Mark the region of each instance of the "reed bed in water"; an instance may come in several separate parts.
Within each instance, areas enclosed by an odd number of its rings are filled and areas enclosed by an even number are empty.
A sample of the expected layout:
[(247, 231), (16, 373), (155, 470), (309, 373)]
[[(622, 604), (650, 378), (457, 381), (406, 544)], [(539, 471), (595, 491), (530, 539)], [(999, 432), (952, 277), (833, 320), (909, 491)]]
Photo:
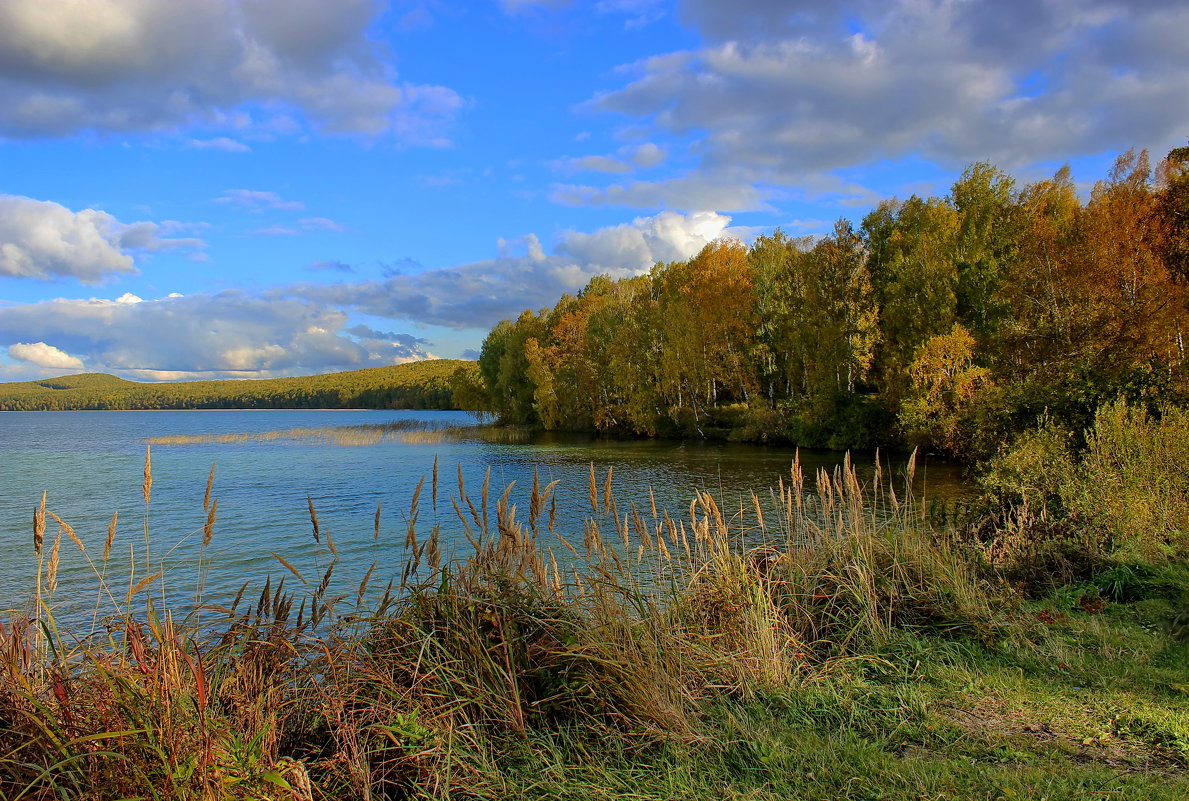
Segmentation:
[(325, 444), (349, 446), (372, 445), (383, 441), (400, 440), (411, 434), (434, 433), (434, 427), (421, 421), (395, 421), (391, 423), (332, 426), (302, 427), (260, 432), (238, 432), (158, 435), (145, 440), (149, 445), (164, 446), (178, 446), (204, 444), (271, 443), (290, 441), (319, 441)]
[[(404, 565), (372, 565), (359, 586), (340, 591), (333, 581), (337, 552), (322, 575), (304, 575), (278, 553), (278, 577), (200, 610), (167, 609), (153, 592), (161, 574), (133, 574), (124, 588), (105, 582), (111, 547), (94, 563), (97, 621), (91, 632), (63, 631), (54, 622), (54, 569), (60, 548), (84, 546), (44, 503), (35, 510), (33, 558), (41, 564), (32, 612), (0, 625), (0, 798), (330, 798), (499, 797), (492, 764), (542, 731), (564, 731), (595, 748), (635, 748), (662, 741), (696, 740), (706, 703), (723, 698), (751, 698), (772, 688), (807, 686), (902, 626), (985, 631), (995, 625), (989, 591), (926, 521), (918, 504), (881, 480), (864, 488), (850, 464), (818, 476), (810, 493), (798, 461), (764, 504), (758, 494), (728, 510), (707, 492), (695, 496), (682, 514), (617, 502), (612, 474), (589, 473), (590, 515), (581, 531), (557, 531), (555, 485), (533, 481), (525, 511), (513, 503), (513, 488), (469, 487), (434, 473), (422, 480), (406, 513)], [(441, 529), (418, 526), (424, 507), (453, 512), (470, 550), (462, 556), (444, 554)], [(220, 535), (208, 482), (204, 547)], [(146, 453), (146, 520), (151, 474)], [(60, 533), (46, 536), (47, 514)]]

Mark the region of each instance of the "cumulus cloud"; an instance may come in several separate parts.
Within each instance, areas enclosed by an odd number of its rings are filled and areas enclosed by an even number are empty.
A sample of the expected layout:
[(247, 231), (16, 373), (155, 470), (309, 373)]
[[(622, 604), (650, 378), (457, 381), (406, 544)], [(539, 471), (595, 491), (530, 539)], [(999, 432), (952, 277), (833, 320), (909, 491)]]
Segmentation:
[(626, 149), (632, 162), (638, 167), (648, 169), (659, 165), (665, 161), (668, 154), (664, 149), (653, 143), (649, 142), (638, 146), (631, 147)]
[(681, 210), (715, 209), (735, 211), (740, 210), (771, 210), (765, 190), (758, 185), (751, 171), (735, 168), (724, 169), (718, 168), (702, 170), (665, 179), (618, 184), (602, 187), (586, 184), (556, 184), (551, 188), (550, 200), (563, 205), (584, 206), (624, 206), (632, 208), (667, 208)]
[[(237, 291), (208, 295), (176, 296), (146, 301), (127, 294), (119, 299), (59, 300), (0, 307), (0, 341), (15, 341), (8, 354), (47, 367), (80, 367), (83, 359), (91, 370), (157, 380), (184, 377), (259, 377), (305, 374), (383, 365), (426, 358), (425, 341), (409, 335), (359, 336), (378, 332), (345, 330), (347, 313), (321, 305), (292, 299), (265, 299)], [(51, 358), (75, 360), (79, 363), (49, 365)]]
[(562, 165), (565, 169), (611, 173), (628, 173), (632, 171), (631, 165), (619, 159), (606, 156), (593, 155), (584, 157), (573, 158), (565, 160)]
[(646, 131), (677, 138), (698, 167), (665, 183), (633, 183), (602, 187), (562, 187), (559, 197), (567, 202), (674, 206), (682, 182), (702, 185), (712, 201), (714, 185), (721, 186), (723, 200), (703, 206), (724, 209), (750, 208), (775, 188), (800, 185), (807, 177), (883, 159), (918, 155), (950, 168), (983, 158), (1012, 169), (1037, 162), (1141, 146), (1162, 150), (1180, 143), (1189, 127), (1189, 49), (1189, 6), (1175, 0), (1006, 0), (996, 3), (943, 0), (850, 0), (833, 4), (812, 0), (684, 0), (680, 15), (701, 33), (705, 44), (697, 49), (660, 54), (624, 68), (627, 84), (592, 99), (587, 108), (626, 115)]
[(16, 343), (8, 347), (7, 352), (11, 358), (44, 368), (81, 370), (83, 366), (82, 360), (44, 342), (34, 343)]
[(620, 147), (616, 156), (596, 155), (568, 158), (557, 161), (554, 166), (565, 171), (584, 171), (617, 174), (631, 173), (636, 169), (650, 169), (664, 162), (668, 154), (664, 149), (651, 142), (638, 145)]
[(40, 0), (8, 0), (0, 5), (0, 134), (16, 137), (68, 136), (88, 129), (109, 132), (169, 130), (192, 124), (266, 130), (294, 126), (295, 115), (324, 131), (374, 135), (389, 132), (411, 143), (442, 144), (444, 126), (462, 105), (461, 97), (446, 87), (394, 81), (391, 65), (367, 32), (382, 8), (376, 0), (159, 0), (66, 0), (49, 4)]
[(501, 240), (498, 258), (446, 268), (427, 270), (412, 274), (390, 274), (385, 280), (327, 285), (301, 284), (270, 291), (270, 298), (300, 297), (329, 306), (357, 311), (374, 316), (461, 329), (484, 329), (527, 308), (537, 308), (554, 303), (562, 293), (577, 291), (598, 273), (618, 278), (644, 273), (658, 262), (685, 259), (697, 253), (707, 243), (727, 233), (730, 217), (712, 212), (684, 214), (667, 211), (654, 216), (637, 218), (633, 222), (600, 229), (590, 233), (568, 232), (549, 254), (532, 233), (512, 243)]
[(46, 280), (63, 277), (74, 278), (86, 284), (94, 284), (113, 275), (136, 272), (135, 257), (138, 253), (177, 249), (201, 250), (206, 244), (197, 237), (165, 238), (165, 234), (181, 230), (181, 224), (159, 224), (151, 222), (122, 223), (107, 212), (90, 209), (75, 212), (59, 204), (20, 196), (0, 195), (0, 276), (22, 277)]

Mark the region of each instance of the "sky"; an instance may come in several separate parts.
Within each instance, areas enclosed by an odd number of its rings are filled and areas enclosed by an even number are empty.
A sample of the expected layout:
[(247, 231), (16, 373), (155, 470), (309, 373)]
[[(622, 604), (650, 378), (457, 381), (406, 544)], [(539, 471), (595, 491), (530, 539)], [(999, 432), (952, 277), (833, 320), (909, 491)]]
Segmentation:
[(3, 0), (0, 4), (0, 381), (24, 380), (85, 371), (145, 380), (286, 376), (355, 369), (433, 357), (475, 358), (488, 329), (500, 320), (549, 305), (602, 272), (619, 278), (691, 256), (718, 236), (749, 240), (779, 227), (794, 236), (826, 233), (840, 216), (857, 221), (882, 198), (945, 194), (966, 164), (987, 160), (1025, 182), (1044, 178), (1068, 162), (1085, 189), (1127, 148), (1148, 148), (1157, 158), (1189, 139), (1189, 9), (1183, 0), (231, 0)]

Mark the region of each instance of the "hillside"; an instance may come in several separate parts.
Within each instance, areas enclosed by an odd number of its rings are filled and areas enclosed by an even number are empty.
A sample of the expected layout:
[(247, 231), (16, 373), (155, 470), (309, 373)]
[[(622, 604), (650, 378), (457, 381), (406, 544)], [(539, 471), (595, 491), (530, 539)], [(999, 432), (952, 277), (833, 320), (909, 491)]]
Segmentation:
[(478, 373), (476, 362), (443, 359), (311, 376), (252, 380), (212, 380), (166, 383), (140, 383), (101, 373), (86, 373), (34, 381), (0, 384), (0, 411), (18, 411), (122, 409), (337, 408), (408, 409), (455, 409), (450, 377), (469, 378)]

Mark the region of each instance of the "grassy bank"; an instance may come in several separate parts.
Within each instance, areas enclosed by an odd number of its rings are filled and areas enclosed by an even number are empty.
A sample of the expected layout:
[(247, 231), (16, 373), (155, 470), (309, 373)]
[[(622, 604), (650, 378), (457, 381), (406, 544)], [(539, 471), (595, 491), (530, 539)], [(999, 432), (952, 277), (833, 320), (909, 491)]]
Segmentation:
[[(1120, 408), (1104, 411), (1085, 453), (1066, 452), (1071, 471), (1047, 491), (1043, 512), (1029, 493), (1042, 475), (1029, 467), (1029, 441), (1005, 457), (982, 514), (968, 525), (939, 527), (901, 487), (879, 479), (864, 487), (848, 464), (832, 474), (802, 475), (798, 463), (767, 502), (726, 509), (702, 494), (681, 514), (617, 504), (611, 475), (591, 475), (585, 531), (555, 530), (552, 486), (534, 485), (518, 511), (512, 494), (427, 475), (408, 512), (405, 566), (375, 566), (360, 587), (337, 586), (333, 545), (317, 537), (331, 564), (323, 575), (303, 576), (280, 559), (275, 577), (199, 614), (161, 608), (151, 572), (118, 589), (103, 583), (110, 549), (94, 555), (98, 623), (93, 632), (59, 631), (53, 620), (53, 592), (61, 549), (84, 545), (49, 507), (35, 513), (33, 557), (42, 563), (35, 607), (0, 628), (0, 798), (371, 798), (700, 799), (1183, 798), (1189, 796), (1189, 569), (1185, 565), (1182, 471), (1149, 495), (1123, 480), (1160, 452), (1173, 454), (1181, 430)], [(418, 527), (420, 512), (441, 505), (470, 544), (462, 557), (446, 553), (441, 532)], [(1125, 493), (1157, 499), (1164, 514), (1135, 525)], [(1090, 479), (1119, 502), (1080, 507), (1072, 501)], [(209, 497), (206, 541), (235, 534), (219, 531), (215, 499)]]

